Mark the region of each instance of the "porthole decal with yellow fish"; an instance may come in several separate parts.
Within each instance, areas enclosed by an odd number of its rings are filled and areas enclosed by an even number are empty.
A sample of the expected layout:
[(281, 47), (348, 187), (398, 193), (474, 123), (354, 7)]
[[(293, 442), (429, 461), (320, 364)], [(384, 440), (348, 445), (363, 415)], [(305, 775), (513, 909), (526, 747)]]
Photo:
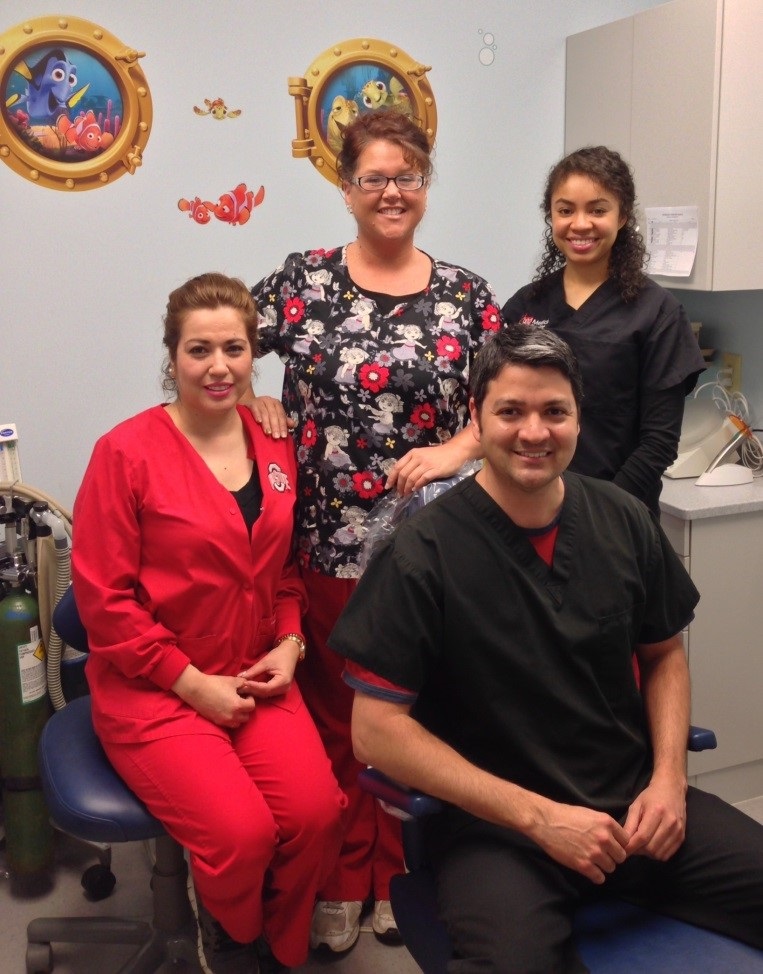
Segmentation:
[(25, 21), (0, 35), (0, 159), (17, 173), (40, 186), (64, 191), (92, 189), (107, 185), (126, 173), (134, 174), (141, 165), (152, 123), (152, 104), (149, 87), (139, 64), (145, 53), (128, 46), (99, 25), (75, 17), (52, 15)]
[(434, 95), (426, 77), (431, 68), (415, 61), (398, 47), (382, 40), (357, 38), (340, 42), (318, 56), (307, 70), (304, 77), (289, 77), (288, 82), (289, 93), (295, 98), (297, 136), (292, 142), (292, 155), (297, 158), (309, 158), (318, 171), (333, 183), (337, 183), (336, 158), (340, 149), (343, 129), (360, 114), (386, 108), (392, 108), (406, 113), (423, 129), (431, 145), (435, 140), (437, 119)]

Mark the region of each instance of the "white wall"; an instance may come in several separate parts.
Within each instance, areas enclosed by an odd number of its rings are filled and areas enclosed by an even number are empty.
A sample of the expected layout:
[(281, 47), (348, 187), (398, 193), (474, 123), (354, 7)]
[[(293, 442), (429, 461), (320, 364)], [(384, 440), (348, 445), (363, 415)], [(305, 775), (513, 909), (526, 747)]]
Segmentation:
[[(437, 176), (418, 244), (432, 254), (464, 264), (492, 281), (502, 302), (530, 277), (539, 252), (542, 223), (538, 207), (544, 175), (563, 150), (565, 36), (657, 4), (656, 0), (387, 0), (381, 4), (325, 0), (320, 4), (270, 0), (140, 0), (68, 0), (59, 11), (93, 21), (147, 55), (140, 62), (151, 89), (155, 117), (142, 168), (101, 189), (70, 193), (41, 189), (0, 163), (0, 421), (18, 424), (23, 479), (70, 508), (95, 438), (120, 420), (160, 400), (161, 319), (168, 292), (192, 274), (216, 268), (254, 283), (293, 250), (340, 245), (353, 236), (353, 225), (336, 190), (307, 162), (290, 156), (295, 129), (293, 100), (287, 92), (287, 77), (302, 75), (318, 54), (344, 39), (365, 36), (389, 40), (417, 60), (433, 66), (429, 76), (438, 107)], [(241, 181), (266, 187), (266, 198), (246, 226), (196, 225), (176, 208), (179, 197), (215, 198)], [(48, 2), (37, 9), (27, 0), (2, 0), (0, 33), (26, 19), (51, 12)], [(221, 122), (194, 116), (191, 106), (218, 96), (244, 112), (240, 118)], [(259, 390), (279, 394), (280, 363), (264, 360)], [(489, 67), (479, 62), (483, 31), (494, 34), (495, 60)], [(592, 111), (598, 89), (608, 82), (591, 64)]]

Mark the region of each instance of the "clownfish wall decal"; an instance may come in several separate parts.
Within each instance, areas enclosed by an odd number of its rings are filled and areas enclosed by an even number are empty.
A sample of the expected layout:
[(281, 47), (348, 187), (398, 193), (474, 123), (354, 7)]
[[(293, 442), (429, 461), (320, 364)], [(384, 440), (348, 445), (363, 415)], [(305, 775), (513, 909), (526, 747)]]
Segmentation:
[(188, 213), (189, 218), (202, 225), (208, 223), (211, 218), (210, 211), (200, 197), (196, 196), (193, 200), (188, 200), (182, 197), (178, 202), (178, 209)]
[(69, 145), (75, 145), (88, 152), (94, 152), (98, 150), (107, 148), (113, 141), (113, 135), (109, 132), (104, 132), (98, 123), (92, 110), (83, 112), (73, 120), (68, 119), (64, 114), (59, 116), (55, 126)]
[(192, 200), (181, 198), (177, 203), (179, 211), (188, 213), (189, 218), (202, 225), (209, 223), (213, 215), (218, 220), (233, 226), (244, 225), (249, 221), (252, 211), (263, 202), (265, 195), (264, 185), (260, 187), (256, 194), (242, 182), (232, 190), (221, 195), (216, 202), (204, 200), (197, 196)]

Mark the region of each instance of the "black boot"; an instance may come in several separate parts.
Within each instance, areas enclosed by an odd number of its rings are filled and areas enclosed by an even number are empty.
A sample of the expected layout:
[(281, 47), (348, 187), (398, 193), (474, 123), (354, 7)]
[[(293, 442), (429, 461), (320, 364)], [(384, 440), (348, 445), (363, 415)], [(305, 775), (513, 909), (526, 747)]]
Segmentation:
[(197, 912), (203, 953), (208, 968), (214, 974), (258, 974), (258, 963), (254, 943), (242, 944), (232, 939), (222, 926), (206, 909), (197, 895)]
[(274, 955), (267, 941), (261, 936), (255, 942), (256, 953), (258, 958), (260, 974), (284, 974), (292, 969), (280, 963)]

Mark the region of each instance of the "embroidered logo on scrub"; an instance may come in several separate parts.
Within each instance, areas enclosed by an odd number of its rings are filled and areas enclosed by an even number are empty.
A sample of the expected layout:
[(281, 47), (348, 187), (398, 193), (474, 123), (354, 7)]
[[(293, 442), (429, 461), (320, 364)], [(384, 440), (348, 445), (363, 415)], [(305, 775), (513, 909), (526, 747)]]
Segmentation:
[(268, 465), (268, 478), (271, 488), (279, 492), (287, 492), (290, 488), (287, 474), (283, 471), (277, 463), (273, 462)]

